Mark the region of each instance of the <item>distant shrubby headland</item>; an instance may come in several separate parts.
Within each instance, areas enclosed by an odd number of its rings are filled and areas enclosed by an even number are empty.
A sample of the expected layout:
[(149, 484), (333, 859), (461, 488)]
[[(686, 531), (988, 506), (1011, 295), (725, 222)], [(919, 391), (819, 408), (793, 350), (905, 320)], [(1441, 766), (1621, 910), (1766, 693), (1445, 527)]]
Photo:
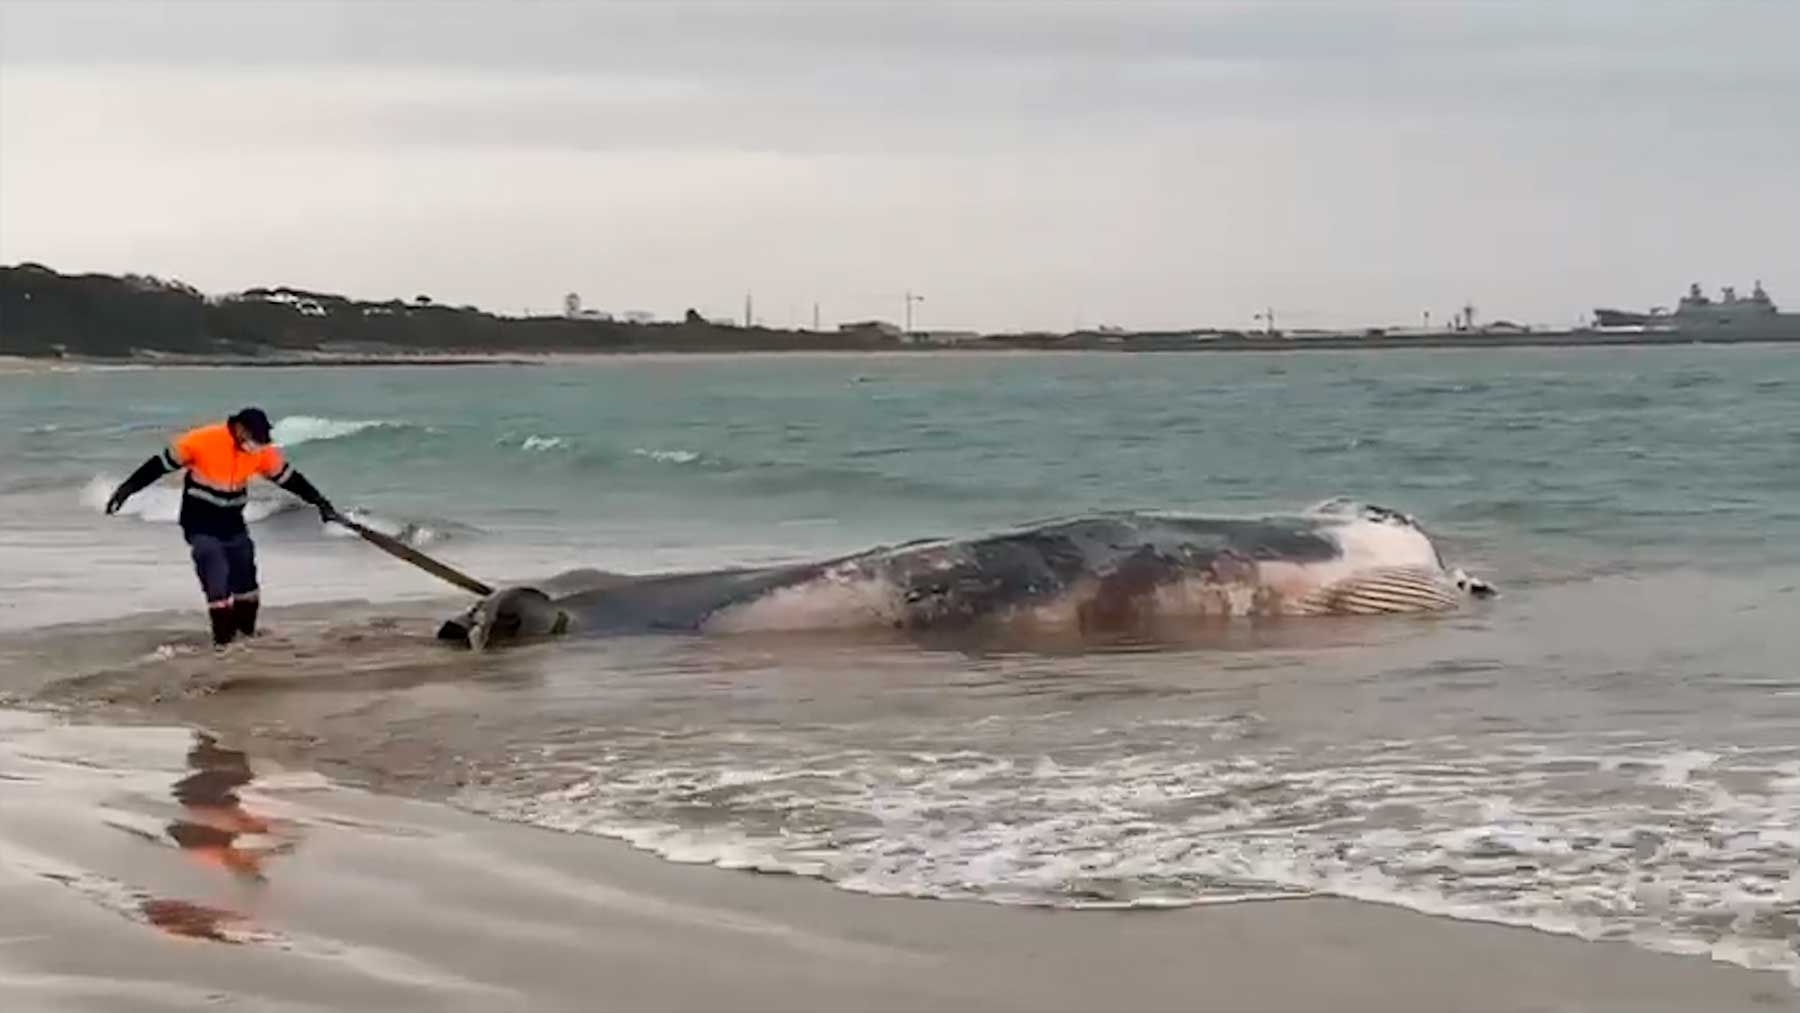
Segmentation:
[(256, 288), (225, 296), (209, 296), (183, 282), (146, 275), (62, 274), (36, 263), (0, 268), (0, 355), (126, 358), (162, 355), (248, 357), (293, 354), (499, 353), (870, 349), (900, 345), (897, 330), (873, 326), (819, 333), (710, 323), (691, 309), (681, 322), (625, 322), (584, 315), (503, 317), (472, 307), (442, 305), (425, 296), (376, 303), (289, 288)]

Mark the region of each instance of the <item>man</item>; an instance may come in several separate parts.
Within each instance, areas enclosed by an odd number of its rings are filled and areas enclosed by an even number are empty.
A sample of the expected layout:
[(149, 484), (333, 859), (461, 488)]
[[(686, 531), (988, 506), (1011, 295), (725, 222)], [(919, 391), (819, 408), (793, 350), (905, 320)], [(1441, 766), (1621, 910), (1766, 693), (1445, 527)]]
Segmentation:
[(114, 514), (131, 496), (172, 471), (187, 469), (179, 518), (208, 604), (215, 647), (227, 646), (237, 634), (254, 636), (259, 602), (254, 546), (243, 518), (249, 478), (262, 475), (317, 508), (323, 523), (339, 518), (329, 501), (300, 473), (285, 463), (281, 451), (271, 444), (271, 425), (264, 411), (249, 406), (223, 422), (194, 429), (175, 439), (164, 452), (151, 457), (117, 488), (106, 504), (106, 514)]

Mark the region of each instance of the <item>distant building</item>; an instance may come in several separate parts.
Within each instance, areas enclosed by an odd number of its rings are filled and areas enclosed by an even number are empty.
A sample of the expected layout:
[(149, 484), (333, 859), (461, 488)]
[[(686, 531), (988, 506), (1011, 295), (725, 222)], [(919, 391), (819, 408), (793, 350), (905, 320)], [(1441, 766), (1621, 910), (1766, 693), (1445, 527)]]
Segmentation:
[(307, 316), (322, 317), (327, 315), (326, 309), (313, 297), (287, 289), (252, 289), (244, 292), (243, 299), (286, 305)]
[(563, 301), (564, 315), (567, 319), (601, 322), (611, 322), (613, 318), (612, 313), (583, 307), (581, 298), (577, 293), (571, 292), (566, 294)]
[(880, 320), (868, 320), (840, 324), (837, 330), (841, 333), (864, 333), (873, 332), (883, 337), (895, 339), (903, 339), (904, 335), (903, 329), (894, 324)]
[(913, 344), (950, 345), (981, 340), (982, 336), (979, 332), (964, 330), (935, 330), (931, 331), (916, 331), (900, 336), (902, 341)]
[(627, 310), (620, 314), (620, 319), (629, 324), (640, 325), (653, 323), (657, 320), (655, 314), (647, 311), (635, 310)]

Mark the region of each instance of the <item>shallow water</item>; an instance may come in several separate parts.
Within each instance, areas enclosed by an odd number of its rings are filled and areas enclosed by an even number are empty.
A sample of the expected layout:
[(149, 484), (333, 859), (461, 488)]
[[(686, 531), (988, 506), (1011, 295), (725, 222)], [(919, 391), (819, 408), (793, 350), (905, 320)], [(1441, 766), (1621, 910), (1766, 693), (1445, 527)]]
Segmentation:
[[(105, 697), (228, 730), (332, 773), (508, 819), (622, 838), (674, 859), (805, 873), (855, 890), (1055, 905), (1163, 905), (1324, 892), (1792, 969), (1799, 968), (1800, 658), (1800, 435), (1791, 410), (1800, 359), (1778, 348), (1199, 356), (976, 356), (618, 360), (540, 368), (300, 371), (102, 371), (0, 378), (0, 547), (11, 585), (0, 615), (0, 678), (15, 698), (81, 708)], [(161, 433), (254, 398), (281, 420), (294, 461), (329, 493), (481, 576), (524, 579), (576, 565), (633, 571), (789, 560), (1116, 507), (1252, 514), (1350, 494), (1418, 514), (1451, 560), (1499, 583), (1505, 597), (1446, 617), (1209, 625), (1171, 643), (918, 642), (882, 637), (634, 638), (550, 645), (479, 658), (444, 652), (428, 636), (453, 599), (423, 577), (351, 540), (324, 536), (305, 512), (274, 512), (258, 526), (272, 603), (322, 602), (275, 615), (278, 636), (218, 662), (203, 652), (169, 499), (128, 520), (100, 518), (94, 494), (154, 450)]]

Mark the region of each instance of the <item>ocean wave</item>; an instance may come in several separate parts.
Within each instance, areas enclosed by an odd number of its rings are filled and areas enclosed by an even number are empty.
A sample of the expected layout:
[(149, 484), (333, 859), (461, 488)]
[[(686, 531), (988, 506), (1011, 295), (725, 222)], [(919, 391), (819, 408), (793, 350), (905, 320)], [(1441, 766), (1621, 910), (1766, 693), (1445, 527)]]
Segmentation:
[(700, 460), (701, 455), (693, 451), (678, 449), (669, 450), (638, 447), (631, 451), (632, 455), (664, 463), (684, 464), (693, 463)]
[[(117, 513), (151, 523), (174, 523), (178, 521), (183, 492), (179, 486), (160, 484), (138, 491)], [(266, 496), (253, 495), (244, 509), (245, 520), (252, 522), (261, 521), (282, 513), (307, 508), (300, 500), (286, 495)], [(94, 476), (79, 492), (79, 503), (95, 512), (103, 512), (107, 502), (120, 479), (103, 474)]]
[[(411, 520), (397, 519), (358, 508), (351, 508), (341, 511), (348, 518), (412, 546), (419, 547), (440, 542), (476, 530), (448, 520)], [(177, 484), (155, 484), (137, 493), (118, 511), (119, 515), (151, 523), (178, 523), (183, 492)], [(287, 513), (314, 509), (297, 498), (284, 493), (252, 486), (252, 494), (244, 512), (245, 521), (254, 523)], [(102, 473), (91, 478), (78, 494), (79, 502), (88, 509), (101, 512), (120, 479)], [(323, 530), (331, 538), (356, 538), (354, 531), (335, 525), (326, 525)]]
[(493, 440), (493, 446), (503, 451), (514, 452), (522, 452), (532, 455), (543, 455), (561, 451), (569, 451), (575, 449), (575, 441), (569, 437), (546, 435), (535, 433), (520, 434), (511, 432), (502, 434)]
[[(451, 525), (431, 522), (400, 521), (361, 509), (342, 510), (344, 516), (357, 523), (414, 547), (420, 547), (442, 541), (450, 536)], [(355, 532), (337, 525), (326, 525), (325, 530), (328, 536), (339, 538), (359, 538)]]
[(273, 424), (272, 439), (276, 444), (287, 447), (304, 443), (340, 439), (373, 429), (390, 428), (408, 428), (408, 423), (380, 420), (345, 420), (303, 415), (284, 416)]
[[(1549, 750), (1433, 756), (1430, 744), (1386, 741), (1341, 764), (1310, 766), (1289, 756), (1181, 756), (1180, 738), (1230, 741), (1223, 717), (1218, 729), (1139, 735), (1165, 744), (1154, 753), (1083, 760), (1079, 742), (1060, 757), (988, 754), (977, 750), (880, 752), (858, 748), (795, 752), (792, 741), (738, 734), (715, 755), (669, 756), (666, 748), (635, 751), (617, 742), (604, 769), (581, 775), (559, 766), (560, 785), (527, 794), (469, 788), (456, 803), (495, 818), (618, 839), (672, 861), (816, 877), (851, 892), (1066, 908), (1158, 908), (1321, 894), (1389, 904), (1440, 916), (1521, 926), (1588, 939), (1622, 939), (1656, 951), (1702, 955), (1751, 968), (1783, 970), (1800, 985), (1800, 955), (1788, 943), (1785, 914), (1800, 898), (1800, 876), (1791, 872), (1800, 841), (1790, 817), (1800, 806), (1800, 760), (1752, 765), (1673, 746), (1660, 754), (1650, 742), (1618, 755), (1564, 755)], [(1595, 803), (1593, 780), (1616, 781), (1617, 790)]]

